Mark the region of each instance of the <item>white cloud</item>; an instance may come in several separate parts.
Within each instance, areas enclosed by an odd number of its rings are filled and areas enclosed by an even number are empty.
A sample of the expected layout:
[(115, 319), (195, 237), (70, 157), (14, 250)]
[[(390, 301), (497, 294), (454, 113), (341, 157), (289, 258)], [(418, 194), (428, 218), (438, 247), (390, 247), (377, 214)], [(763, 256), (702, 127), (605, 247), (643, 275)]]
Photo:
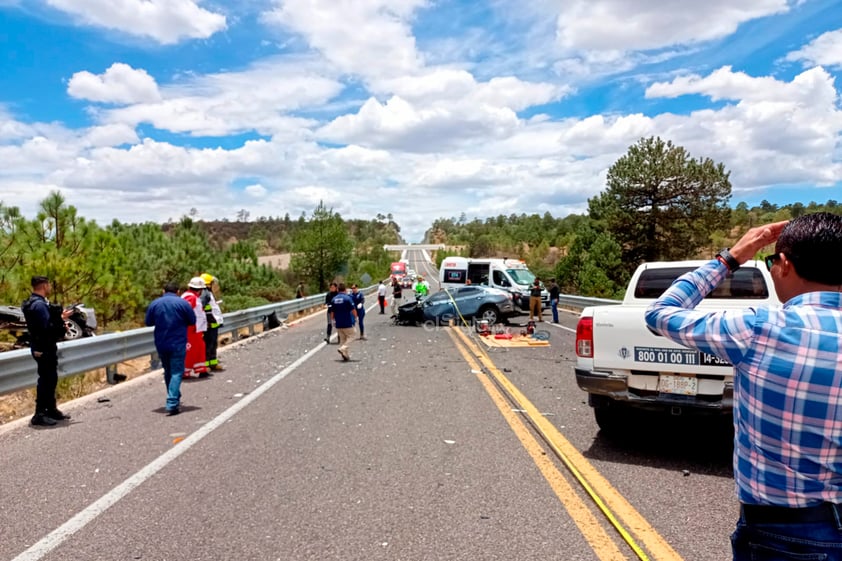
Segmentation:
[(279, 135), (294, 141), (307, 135), (307, 128), (313, 125), (312, 120), (288, 116), (284, 113), (323, 105), (342, 91), (343, 85), (329, 76), (325, 76), (317, 64), (310, 60), (294, 58), (290, 60), (268, 59), (240, 72), (224, 72), (191, 78), (184, 82), (160, 88), (160, 101), (136, 104), (97, 113), (103, 123), (122, 123), (133, 127), (141, 123), (149, 123), (159, 129), (199, 136), (221, 136), (246, 132), (253, 130), (265, 135)]
[(263, 185), (259, 184), (255, 184), (249, 185), (244, 188), (244, 192), (250, 196), (257, 199), (263, 198), (267, 193), (267, 189)]
[(129, 104), (158, 101), (160, 97), (157, 84), (154, 79), (143, 69), (135, 69), (125, 63), (115, 63), (99, 76), (86, 71), (76, 72), (68, 83), (68, 94), (73, 97), (98, 102)]
[(575, 0), (561, 3), (561, 9), (558, 15), (557, 39), (562, 47), (570, 49), (616, 52), (656, 49), (670, 46), (701, 42), (721, 38), (734, 33), (740, 24), (757, 18), (786, 12), (789, 8), (787, 0), (743, 0), (737, 3), (730, 0), (709, 0), (705, 2), (678, 2), (674, 0)]
[(358, 113), (341, 116), (318, 131), (319, 137), (327, 140), (380, 148), (394, 149), (412, 152), (437, 152), (482, 138), (487, 140), (504, 137), (518, 127), (518, 119), (515, 113), (509, 108), (486, 105), (475, 106), (466, 104), (460, 106), (442, 107), (417, 107), (399, 97), (393, 97), (383, 104), (372, 98), (363, 105)]
[(715, 71), (705, 77), (697, 75), (681, 76), (668, 83), (655, 83), (646, 89), (646, 98), (668, 97), (672, 98), (690, 94), (699, 94), (707, 96), (716, 101), (725, 99), (755, 102), (763, 101), (772, 102), (786, 102), (793, 101), (805, 104), (820, 104), (831, 102), (838, 96), (833, 83), (833, 78), (823, 68), (815, 68), (808, 70), (797, 76), (789, 84), (770, 77), (755, 78), (743, 72), (733, 72), (729, 65)]
[[(316, 185), (306, 185), (308, 186), (296, 187), (289, 192), (290, 196), (301, 204), (312, 209), (316, 207), (319, 203), (323, 202), (329, 207), (333, 206), (334, 210), (341, 212), (344, 207), (340, 205), (344, 203), (342, 195), (337, 189), (333, 188)], [(339, 203), (339, 208), (335, 205)]]
[(805, 66), (812, 65), (821, 65), (831, 67), (842, 67), (842, 29), (837, 30), (824, 33), (808, 44), (797, 51), (789, 52), (785, 58), (789, 61), (802, 61)]
[(149, 37), (163, 44), (173, 44), (187, 38), (206, 38), (226, 28), (226, 16), (200, 8), (195, 0), (47, 0), (48, 5), (76, 16), (84, 23), (115, 30), (132, 35)]
[(656, 117), (654, 130), (675, 141), (696, 148), (696, 152), (723, 162), (734, 170), (733, 181), (736, 189), (767, 185), (808, 182), (830, 184), (842, 180), (842, 164), (834, 153), (842, 135), (842, 110), (838, 105), (839, 94), (835, 88), (833, 76), (820, 67), (808, 70), (786, 82), (767, 77), (756, 78), (724, 67), (705, 77), (693, 76), (678, 78), (670, 83), (655, 84), (647, 90), (647, 97), (673, 97), (690, 94), (705, 95), (715, 100), (724, 99), (737, 101), (717, 110), (701, 110), (687, 116), (665, 114)]
[(135, 130), (128, 126), (121, 124), (112, 124), (92, 127), (82, 136), (82, 145), (90, 148), (118, 146), (126, 144), (130, 145), (139, 142), (139, 138)]
[(381, 91), (389, 92), (408, 101), (429, 106), (441, 107), (458, 105), (465, 106), (485, 105), (496, 107), (504, 107), (517, 111), (558, 100), (572, 91), (569, 86), (545, 82), (526, 82), (512, 76), (494, 77), (487, 82), (479, 83), (469, 71), (444, 67), (434, 67), (425, 69), (414, 74), (381, 81), (378, 85)]
[(277, 25), (303, 36), (310, 47), (318, 51), (342, 72), (372, 79), (401, 76), (413, 72), (422, 66), (423, 62), (417, 51), (409, 20), (417, 9), (427, 4), (427, 0), (275, 0), (275, 7), (263, 14), (264, 22)]

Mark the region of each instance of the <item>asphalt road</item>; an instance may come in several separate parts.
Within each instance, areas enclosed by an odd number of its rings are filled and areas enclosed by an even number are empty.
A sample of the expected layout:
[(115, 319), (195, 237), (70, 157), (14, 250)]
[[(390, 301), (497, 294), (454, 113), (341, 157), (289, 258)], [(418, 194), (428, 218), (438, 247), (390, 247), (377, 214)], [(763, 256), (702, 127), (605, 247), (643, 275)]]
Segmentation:
[[(158, 372), (65, 406), (73, 421), (41, 431), (16, 422), (0, 430), (0, 560), (498, 560), (543, 559), (575, 560), (638, 559), (529, 424), (525, 406), (501, 398), (494, 370), (516, 387), (574, 453), (574, 460), (604, 477), (597, 490), (622, 497), (650, 530), (631, 532), (652, 559), (720, 560), (730, 558), (729, 538), (737, 513), (730, 467), (730, 435), (726, 425), (672, 418), (641, 418), (622, 439), (603, 438), (572, 375), (575, 315), (563, 314), (560, 326), (546, 324), (552, 335), (550, 348), (488, 349), (489, 364), (481, 363), (468, 338), (455, 336), (453, 328), (395, 327), (374, 308), (366, 316), (368, 340), (352, 343), (352, 362), (342, 363), (334, 345), (324, 345), (324, 313), (223, 350), (220, 356), (228, 371), (184, 384), (184, 413), (173, 418), (163, 415), (165, 391)], [(433, 270), (417, 262), (420, 254), (409, 256), (414, 268), (434, 284)], [(651, 549), (660, 540), (669, 547)]]

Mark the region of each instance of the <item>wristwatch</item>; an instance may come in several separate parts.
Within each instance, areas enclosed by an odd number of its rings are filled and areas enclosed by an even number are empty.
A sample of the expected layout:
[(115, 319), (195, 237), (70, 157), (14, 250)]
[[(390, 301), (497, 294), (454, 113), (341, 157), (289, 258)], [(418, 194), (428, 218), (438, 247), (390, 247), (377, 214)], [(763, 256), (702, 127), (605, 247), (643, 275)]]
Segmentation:
[(740, 268), (740, 264), (731, 254), (728, 248), (724, 248), (717, 254), (716, 258), (722, 262), (732, 273), (736, 271)]

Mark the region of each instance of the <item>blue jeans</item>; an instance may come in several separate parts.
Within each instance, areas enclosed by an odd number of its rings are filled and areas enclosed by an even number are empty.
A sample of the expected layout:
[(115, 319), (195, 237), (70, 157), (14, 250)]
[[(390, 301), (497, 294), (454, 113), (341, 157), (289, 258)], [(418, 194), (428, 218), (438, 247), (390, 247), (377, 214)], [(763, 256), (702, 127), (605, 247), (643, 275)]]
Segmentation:
[(178, 408), (180, 404), (181, 394), (180, 389), (185, 367), (186, 349), (175, 351), (158, 352), (164, 372), (164, 381), (167, 389), (166, 410), (172, 410)]
[(558, 304), (558, 300), (553, 298), (550, 302), (551, 306), (553, 321), (553, 323), (558, 323), (559, 320), (558, 315), (558, 310), (557, 306)]
[(776, 524), (756, 524), (747, 525), (741, 518), (731, 538), (733, 557), (733, 561), (842, 561), (842, 525), (838, 522), (827, 522)]
[(358, 317), (359, 327), (360, 337), (364, 336), (365, 329), (364, 326), (364, 322), (365, 312), (363, 311), (359, 311), (358, 309)]

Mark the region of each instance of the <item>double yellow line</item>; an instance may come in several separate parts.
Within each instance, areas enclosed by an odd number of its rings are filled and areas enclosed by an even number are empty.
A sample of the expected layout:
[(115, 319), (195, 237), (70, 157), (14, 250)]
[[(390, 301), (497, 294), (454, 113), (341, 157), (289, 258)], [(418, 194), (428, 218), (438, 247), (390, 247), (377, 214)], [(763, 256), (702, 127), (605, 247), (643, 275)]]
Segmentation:
[[(619, 561), (628, 559), (602, 523), (574, 489), (563, 474), (545, 452), (543, 447), (521, 417), (512, 409), (512, 401), (569, 471), (638, 559), (646, 561), (682, 561), (681, 557), (643, 517), (581, 454), (498, 369), (488, 355), (460, 328), (447, 330), (457, 348), (477, 377), (545, 478), (599, 559), (603, 561)], [(508, 399), (497, 386), (508, 394)], [(483, 373), (483, 366), (488, 374)]]

